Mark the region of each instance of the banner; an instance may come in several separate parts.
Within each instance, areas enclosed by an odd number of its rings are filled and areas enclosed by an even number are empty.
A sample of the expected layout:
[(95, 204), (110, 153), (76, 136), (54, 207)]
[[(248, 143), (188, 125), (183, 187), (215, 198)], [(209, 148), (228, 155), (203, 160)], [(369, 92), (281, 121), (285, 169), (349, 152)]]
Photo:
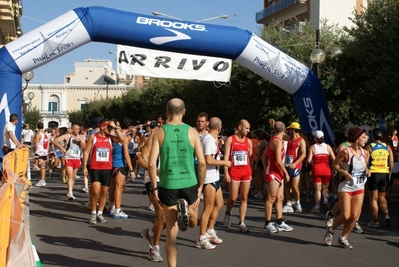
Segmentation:
[(187, 79), (194, 80), (213, 81), (226, 82), (230, 81), (232, 60), (228, 59), (197, 55), (178, 53), (127, 46), (117, 45), (117, 66), (119, 74), (136, 75), (164, 78)]

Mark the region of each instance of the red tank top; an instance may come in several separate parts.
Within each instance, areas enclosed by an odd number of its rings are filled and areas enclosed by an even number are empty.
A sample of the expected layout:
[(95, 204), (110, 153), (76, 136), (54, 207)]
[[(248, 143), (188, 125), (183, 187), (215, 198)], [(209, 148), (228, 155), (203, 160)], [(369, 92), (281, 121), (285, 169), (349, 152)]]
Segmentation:
[(230, 169), (248, 170), (250, 171), (251, 170), (249, 157), (250, 157), (249, 151), (250, 149), (249, 143), (247, 137), (244, 137), (244, 141), (243, 142), (239, 142), (234, 134), (232, 137), (231, 147), (229, 160), (231, 161), (232, 165)]
[(91, 153), (90, 162), (90, 169), (103, 170), (111, 170), (112, 168), (112, 143), (110, 137), (106, 136), (100, 136), (99, 134), (95, 134), (93, 142), (93, 145)]
[[(277, 163), (276, 159), (276, 155), (275, 150), (270, 149), (270, 144), (268, 149), (269, 165), (269, 173), (267, 174), (273, 174), (279, 178), (282, 179), (284, 178), (284, 173), (280, 168)], [(284, 147), (283, 145), (281, 149), (280, 156), (281, 160), (283, 160), (284, 156)], [(275, 136), (273, 136), (270, 140), (269, 144), (275, 139), (279, 140), (281, 143), (282, 141), (279, 137)]]
[[(303, 138), (301, 137), (296, 138), (298, 139), (293, 140), (289, 140), (287, 146), (287, 148), (284, 165), (287, 167), (295, 161), (298, 157), (300, 140)], [(302, 162), (296, 166), (296, 169), (301, 170), (302, 166)]]

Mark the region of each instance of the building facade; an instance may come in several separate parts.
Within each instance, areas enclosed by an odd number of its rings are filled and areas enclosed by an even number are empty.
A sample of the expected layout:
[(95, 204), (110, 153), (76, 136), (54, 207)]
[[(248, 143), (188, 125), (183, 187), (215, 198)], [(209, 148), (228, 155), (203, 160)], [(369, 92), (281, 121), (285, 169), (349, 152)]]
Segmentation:
[(287, 26), (291, 25), (293, 18), (296, 18), (299, 22), (310, 21), (316, 30), (320, 28), (320, 20), (326, 19), (331, 23), (338, 24), (339, 27), (347, 26), (351, 26), (352, 24), (348, 17), (353, 17), (353, 12), (361, 12), (367, 5), (370, 0), (333, 0), (335, 1), (327, 0), (264, 0), (264, 8), (256, 13), (256, 20), (258, 24), (268, 25), (274, 20), (285, 23)]
[(50, 128), (56, 126), (63, 127), (61, 126), (70, 127), (68, 112), (80, 110), (91, 101), (105, 100), (109, 98), (119, 97), (130, 88), (142, 88), (145, 84), (145, 77), (141, 76), (117, 75), (115, 70), (112, 67), (112, 62), (108, 60), (96, 59), (85, 59), (84, 62), (74, 62), (74, 71), (64, 77), (63, 84), (29, 84), (24, 93), (23, 99), (24, 109), (29, 110), (37, 109), (46, 128)]
[(0, 0), (0, 47), (1, 47), (10, 42), (21, 36), (22, 36), (22, 31), (20, 23), (20, 16), (22, 16), (23, 11), (22, 4), (22, 0)]

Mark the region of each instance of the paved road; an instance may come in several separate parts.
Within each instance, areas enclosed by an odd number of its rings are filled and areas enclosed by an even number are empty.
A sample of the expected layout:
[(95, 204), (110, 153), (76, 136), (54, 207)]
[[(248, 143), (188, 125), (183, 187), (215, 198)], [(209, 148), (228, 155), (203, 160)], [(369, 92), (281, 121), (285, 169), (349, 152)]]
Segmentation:
[[(217, 228), (218, 234), (224, 242), (212, 251), (202, 250), (195, 248), (195, 241), (198, 236), (199, 227), (179, 233), (178, 246), (178, 266), (202, 267), (207, 266), (315, 266), (397, 266), (399, 258), (399, 207), (397, 203), (391, 206), (392, 227), (388, 229), (381, 228), (377, 229), (365, 226), (371, 217), (366, 202), (360, 222), (365, 230), (364, 234), (350, 234), (349, 241), (355, 247), (351, 252), (335, 246), (341, 230), (337, 230), (335, 239), (332, 247), (327, 247), (323, 242), (325, 230), (323, 215), (309, 213), (313, 203), (302, 203), (305, 211), (301, 214), (289, 214), (284, 216), (288, 223), (295, 228), (291, 233), (262, 234), (264, 220), (263, 201), (251, 197), (246, 222), (251, 232), (247, 234), (240, 233), (235, 228), (238, 210), (236, 206), (233, 210), (232, 227), (228, 229), (221, 228), (222, 213), (219, 217)], [(81, 178), (77, 180), (76, 201), (66, 201), (66, 185), (62, 184), (60, 177), (56, 174), (54, 180), (47, 180), (47, 186), (40, 188), (32, 187), (29, 191), (31, 235), (40, 257), (43, 266), (167, 266), (166, 262), (154, 263), (147, 260), (148, 244), (140, 235), (140, 230), (151, 227), (154, 213), (146, 210), (149, 202), (147, 197), (141, 193), (143, 187), (141, 178), (133, 183), (129, 183), (123, 197), (123, 210), (132, 215), (132, 218), (120, 220), (109, 218), (107, 224), (88, 225), (90, 213), (85, 206), (89, 195), (80, 191), (83, 182)], [(38, 182), (38, 172), (32, 172), (32, 183)], [(164, 254), (165, 234), (161, 241), (161, 250)]]

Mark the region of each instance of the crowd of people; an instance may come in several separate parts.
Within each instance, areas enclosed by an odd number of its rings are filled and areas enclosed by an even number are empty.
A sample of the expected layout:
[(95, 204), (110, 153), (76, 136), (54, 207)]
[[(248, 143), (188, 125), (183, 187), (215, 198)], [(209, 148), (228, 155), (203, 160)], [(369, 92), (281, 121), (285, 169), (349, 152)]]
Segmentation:
[[(225, 205), (222, 227), (231, 227), (233, 207), (239, 198), (237, 230), (243, 233), (249, 233), (245, 220), (249, 196), (265, 198), (264, 233), (290, 232), (294, 230), (283, 218), (283, 213), (304, 212), (300, 201), (308, 201), (312, 191), (314, 196), (314, 206), (309, 212), (316, 213), (325, 212), (327, 229), (323, 240), (329, 247), (332, 243), (335, 231), (342, 224), (343, 228), (337, 244), (346, 249), (353, 249), (348, 240), (350, 232), (363, 233), (359, 223), (365, 192), (369, 197), (372, 221), (368, 223), (368, 227), (380, 227), (379, 210), (384, 214), (384, 227), (391, 226), (388, 207), (391, 186), (394, 178), (399, 178), (399, 167), (396, 153), (398, 142), (395, 129), (390, 136), (384, 129), (374, 129), (371, 136), (359, 127), (350, 127), (344, 141), (343, 134), (337, 134), (334, 147), (324, 142), (324, 134), (321, 129), (309, 134), (302, 133), (299, 122), (291, 122), (287, 128), (282, 121), (269, 120), (270, 131), (260, 129), (251, 131), (249, 122), (244, 119), (239, 120), (231, 136), (222, 136), (222, 120), (217, 117), (210, 117), (204, 112), (198, 114), (195, 128), (182, 122), (186, 111), (184, 103), (181, 99), (174, 98), (167, 103), (165, 116), (160, 116), (156, 120), (149, 120), (143, 125), (133, 125), (131, 120), (126, 118), (121, 121), (96, 118), (90, 132), (75, 123), (68, 129), (64, 127), (51, 129), (46, 132), (43, 123), (38, 123), (35, 133), (25, 124), (20, 143), (15, 135), (15, 127), (18, 117), (13, 113), (4, 128), (3, 154), (7, 153), (20, 146), (32, 146), (35, 157), (34, 169), (40, 170), (40, 179), (36, 186), (46, 186), (46, 177), (51, 178), (59, 165), (61, 177), (67, 185), (67, 199), (71, 201), (76, 199), (73, 193), (77, 171), (81, 168), (84, 178), (83, 191), (89, 193), (90, 224), (106, 223), (105, 213), (116, 219), (129, 218), (122, 210), (122, 195), (128, 178), (135, 179), (139, 168), (144, 168), (144, 192), (148, 195), (151, 209), (155, 211), (155, 220), (151, 227), (140, 232), (148, 242), (151, 248), (147, 257), (152, 261), (163, 261), (160, 250), (160, 240), (163, 229), (166, 229), (166, 255), (169, 266), (177, 266), (177, 236), (179, 230), (184, 231), (199, 225), (199, 231), (195, 246), (200, 249), (212, 250), (224, 241), (215, 232), (216, 221)], [(202, 212), (198, 215), (200, 199), (204, 202)], [(226, 189), (229, 193), (224, 206), (223, 193)], [(332, 194), (335, 201), (328, 201)]]

